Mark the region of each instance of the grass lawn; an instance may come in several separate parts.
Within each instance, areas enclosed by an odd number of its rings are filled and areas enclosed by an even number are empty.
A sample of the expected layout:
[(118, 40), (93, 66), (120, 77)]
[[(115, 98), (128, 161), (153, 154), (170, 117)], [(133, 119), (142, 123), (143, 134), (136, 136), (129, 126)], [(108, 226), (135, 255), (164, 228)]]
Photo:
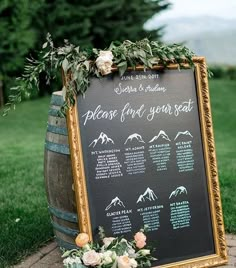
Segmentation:
[(236, 107), (235, 103), (236, 99), (236, 81), (222, 80), (214, 80), (210, 79), (210, 89), (213, 119), (216, 147), (219, 175), (220, 180), (225, 224), (226, 231), (236, 233)]
[(17, 110), (11, 113), (6, 117), (0, 117), (0, 150), (1, 154), (0, 167), (0, 261), (0, 267), (7, 267), (17, 262), (24, 256), (34, 251), (43, 243), (53, 236), (52, 229), (47, 208), (46, 194), (44, 189), (43, 168), (44, 141), (46, 132), (47, 116), (50, 98), (44, 98), (29, 102), (25, 102), (17, 106)]
[[(8, 117), (4, 118), (0, 117), (0, 150), (1, 154), (0, 171), (0, 267), (6, 267), (14, 264), (22, 258), (38, 248), (42, 244), (53, 236), (47, 206), (46, 196), (44, 188), (43, 173), (43, 163), (44, 141), (46, 130), (47, 115), (49, 104), (49, 98), (45, 98), (23, 103), (17, 106), (16, 112), (11, 112)], [(218, 164), (226, 229), (227, 231), (236, 233), (236, 149), (236, 127), (235, 123), (236, 107), (235, 103), (236, 97), (236, 81), (214, 80), (210, 80), (210, 89), (211, 97)]]

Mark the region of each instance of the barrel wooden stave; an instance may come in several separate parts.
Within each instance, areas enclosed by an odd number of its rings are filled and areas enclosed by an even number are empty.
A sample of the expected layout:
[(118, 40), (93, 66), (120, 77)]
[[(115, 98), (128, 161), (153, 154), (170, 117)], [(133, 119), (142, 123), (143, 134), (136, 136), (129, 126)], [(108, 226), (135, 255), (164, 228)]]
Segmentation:
[(44, 167), (44, 172), (45, 184), (49, 210), (55, 235), (59, 246), (68, 249), (75, 248), (75, 238), (78, 232), (78, 221), (75, 198), (75, 194), (73, 190), (73, 181), (72, 172), (67, 130), (66, 119), (58, 117), (58, 111), (63, 102), (62, 95), (60, 91), (58, 92), (54, 92), (52, 95), (49, 111), (47, 130), (45, 144)]

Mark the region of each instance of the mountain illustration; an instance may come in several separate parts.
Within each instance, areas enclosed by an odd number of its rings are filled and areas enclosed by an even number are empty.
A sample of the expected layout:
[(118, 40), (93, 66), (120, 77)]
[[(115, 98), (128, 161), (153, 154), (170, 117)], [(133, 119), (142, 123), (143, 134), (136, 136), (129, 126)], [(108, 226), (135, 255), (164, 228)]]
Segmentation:
[(153, 190), (152, 190), (148, 187), (144, 193), (145, 194), (140, 195), (136, 203), (143, 202), (147, 201), (145, 200), (153, 201), (157, 199), (158, 199)]
[(170, 200), (172, 196), (174, 196), (177, 197), (175, 196), (185, 193), (183, 194), (187, 194), (187, 191), (185, 187), (184, 186), (180, 186), (178, 187), (173, 191), (172, 192), (169, 197)]
[(141, 143), (145, 143), (145, 142), (140, 134), (134, 133), (135, 134), (131, 134), (126, 140), (124, 144), (126, 144), (129, 140), (130, 142), (134, 139), (135, 139), (139, 142)]
[(150, 143), (151, 143), (158, 139), (159, 138), (166, 139), (164, 140), (171, 141), (168, 136), (165, 132), (166, 131), (160, 130), (159, 134), (158, 135), (153, 137), (149, 142)]
[(193, 137), (190, 132), (186, 130), (187, 131), (182, 132), (178, 132), (174, 140), (175, 140), (181, 135), (191, 136), (189, 137), (193, 138)]
[(110, 209), (111, 207), (120, 206), (124, 207), (125, 209), (125, 207), (122, 201), (117, 197), (113, 198), (115, 199), (112, 199), (111, 203), (105, 208), (106, 211)]
[(93, 146), (93, 148), (98, 144), (96, 143), (100, 142), (100, 144), (105, 144), (110, 143), (110, 142), (114, 144), (114, 141), (105, 134), (106, 133), (101, 132), (98, 138), (93, 140), (89, 146), (89, 147), (92, 146)]

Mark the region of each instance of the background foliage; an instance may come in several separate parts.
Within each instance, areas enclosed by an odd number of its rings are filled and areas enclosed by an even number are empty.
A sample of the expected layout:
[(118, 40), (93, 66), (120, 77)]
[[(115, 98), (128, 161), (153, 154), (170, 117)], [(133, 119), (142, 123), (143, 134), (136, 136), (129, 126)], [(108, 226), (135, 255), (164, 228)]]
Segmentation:
[[(169, 3), (165, 0), (131, 0), (127, 1), (123, 0), (116, 1), (112, 0), (59, 0), (55, 1), (47, 0), (2, 0), (0, 3), (0, 56), (1, 60), (0, 69), (0, 77), (3, 81), (4, 87), (4, 96), (6, 101), (9, 94), (9, 88), (15, 83), (13, 78), (20, 75), (23, 71), (24, 59), (35, 51), (40, 50), (46, 36), (47, 32), (52, 32), (54, 42), (57, 46), (63, 43), (64, 39), (68, 39), (73, 43), (85, 47), (92, 47), (103, 48), (109, 45), (112, 40), (117, 40), (122, 41), (129, 39), (134, 41), (146, 37), (152, 40), (160, 39), (162, 28), (157, 26), (157, 29), (149, 31), (143, 29), (143, 24), (155, 14), (168, 8)], [(52, 87), (44, 88), (41, 88), (40, 96), (46, 91), (52, 91)]]
[(213, 73), (214, 74), (214, 78), (220, 78), (230, 80), (236, 80), (236, 66), (217, 65), (212, 65), (210, 68), (210, 69)]

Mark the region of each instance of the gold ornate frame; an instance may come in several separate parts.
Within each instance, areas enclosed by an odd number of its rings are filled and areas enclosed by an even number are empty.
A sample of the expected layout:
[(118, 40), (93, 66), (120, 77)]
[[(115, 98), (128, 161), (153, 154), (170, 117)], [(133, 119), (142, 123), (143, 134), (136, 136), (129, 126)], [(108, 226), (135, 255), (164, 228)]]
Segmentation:
[[(195, 67), (196, 88), (197, 92), (201, 128), (207, 178), (212, 223), (215, 248), (215, 254), (205, 256), (168, 264), (159, 266), (165, 268), (177, 267), (181, 268), (206, 267), (218, 266), (227, 263), (227, 249), (226, 244), (222, 210), (221, 199), (218, 176), (213, 130), (212, 119), (208, 86), (208, 76), (205, 58), (201, 57), (194, 57), (193, 60)], [(82, 149), (77, 106), (76, 104), (67, 111), (67, 123), (68, 127), (70, 148), (75, 189), (77, 208), (77, 212), (79, 216), (79, 228), (81, 232), (87, 233), (92, 241), (92, 232), (87, 191)], [(172, 69), (178, 69), (178, 64), (169, 64), (167, 68)], [(135, 70), (143, 70), (143, 66), (137, 66)], [(164, 66), (156, 66), (152, 69), (162, 69)], [(186, 63), (185, 67), (190, 67)], [(64, 77), (64, 83), (66, 83), (66, 79)], [(113, 71), (117, 70), (115, 67)]]

